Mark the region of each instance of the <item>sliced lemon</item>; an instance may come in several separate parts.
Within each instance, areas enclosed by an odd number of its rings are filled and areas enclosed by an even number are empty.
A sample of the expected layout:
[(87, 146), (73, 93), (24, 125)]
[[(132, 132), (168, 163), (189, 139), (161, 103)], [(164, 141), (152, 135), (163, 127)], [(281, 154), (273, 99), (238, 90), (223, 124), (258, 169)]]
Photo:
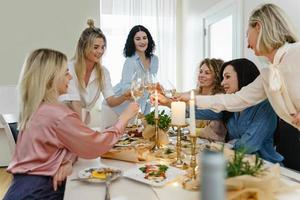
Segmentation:
[(95, 170), (93, 171), (92, 172), (92, 177), (95, 178), (102, 179), (106, 179), (106, 175), (104, 171), (101, 171)]

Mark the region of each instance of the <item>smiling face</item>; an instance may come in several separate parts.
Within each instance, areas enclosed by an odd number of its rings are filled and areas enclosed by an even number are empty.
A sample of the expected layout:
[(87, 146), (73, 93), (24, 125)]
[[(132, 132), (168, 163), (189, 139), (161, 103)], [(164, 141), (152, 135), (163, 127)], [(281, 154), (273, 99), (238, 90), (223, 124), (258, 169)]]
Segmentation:
[(141, 53), (145, 53), (145, 52), (148, 47), (148, 38), (146, 33), (142, 31), (140, 31), (135, 34), (134, 39), (135, 50)]
[(86, 56), (86, 60), (89, 60), (87, 61), (95, 63), (99, 62), (103, 55), (105, 51), (106, 46), (105, 42), (103, 38), (95, 38), (91, 48), (89, 52), (88, 52)]
[(68, 90), (69, 81), (72, 79), (72, 75), (70, 74), (66, 63), (64, 63), (64, 75), (63, 73), (59, 79), (58, 78), (57, 85), (57, 90), (59, 95), (66, 94)]
[(223, 80), (221, 84), (223, 87), (227, 95), (228, 94), (229, 94), (237, 92), (239, 90), (238, 85), (238, 79), (237, 74), (232, 65), (227, 65), (229, 66), (226, 66), (223, 72)]
[(200, 68), (199, 72), (198, 77), (199, 86), (203, 88), (211, 88), (211, 90), (214, 86), (215, 81), (214, 81), (216, 77), (215, 76), (214, 72), (204, 63)]
[(261, 56), (260, 52), (259, 51), (256, 47), (257, 47), (258, 37), (260, 29), (260, 24), (258, 23), (256, 23), (254, 27), (250, 25), (249, 26), (247, 31), (247, 35), (248, 47), (249, 48), (253, 50), (256, 56)]

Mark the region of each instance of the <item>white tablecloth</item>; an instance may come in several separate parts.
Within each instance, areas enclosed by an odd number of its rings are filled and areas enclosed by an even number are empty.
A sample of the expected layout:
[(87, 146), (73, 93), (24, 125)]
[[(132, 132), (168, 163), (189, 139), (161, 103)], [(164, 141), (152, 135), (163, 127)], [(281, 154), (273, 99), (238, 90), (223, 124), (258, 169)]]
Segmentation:
[[(112, 200), (141, 200), (139, 199), (148, 200), (184, 200), (199, 200), (199, 192), (188, 191), (183, 189), (181, 185), (177, 183), (172, 183), (160, 188), (156, 187), (152, 187), (148, 185), (137, 182), (124, 177), (119, 179), (112, 182), (111, 187), (111, 194)], [(113, 160), (103, 159), (102, 160), (98, 159), (90, 160), (80, 159), (75, 163), (72, 175), (68, 178), (66, 186), (65, 195), (64, 200), (99, 200), (104, 199), (105, 193), (105, 183), (89, 183), (77, 181), (70, 181), (70, 179), (76, 178), (79, 171), (84, 169), (88, 167), (98, 167), (102, 164), (105, 165), (119, 168), (126, 171), (137, 164)], [(300, 200), (300, 189), (289, 193), (282, 193), (278, 196), (278, 200)], [(300, 180), (300, 174), (292, 171), (282, 167), (281, 172), (287, 176), (293, 177)], [(283, 177), (281, 178), (287, 183), (293, 184), (292, 182)]]

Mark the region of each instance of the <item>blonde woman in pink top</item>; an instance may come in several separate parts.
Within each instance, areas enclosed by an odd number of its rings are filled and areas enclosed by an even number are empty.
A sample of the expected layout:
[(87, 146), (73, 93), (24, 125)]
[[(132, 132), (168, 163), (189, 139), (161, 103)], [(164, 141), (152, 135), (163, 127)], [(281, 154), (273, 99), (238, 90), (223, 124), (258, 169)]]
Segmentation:
[(21, 104), (20, 107), (20, 117), (19, 128), (20, 132), (13, 158), (7, 170), (14, 175), (13, 182), (4, 198), (5, 200), (14, 199), (63, 199), (64, 190), (64, 186), (63, 182), (71, 172), (72, 168), (72, 164), (78, 156), (89, 159), (95, 158), (108, 151), (118, 140), (123, 133), (127, 122), (138, 113), (139, 106), (135, 103), (130, 104), (125, 111), (121, 114), (117, 123), (112, 127), (100, 133), (92, 130), (85, 125), (80, 119), (79, 115), (58, 101), (58, 96), (67, 92), (69, 82), (72, 78), (67, 69), (67, 57), (63, 54), (57, 51), (48, 49), (39, 49), (32, 52), (25, 62), (20, 79), (19, 87)]

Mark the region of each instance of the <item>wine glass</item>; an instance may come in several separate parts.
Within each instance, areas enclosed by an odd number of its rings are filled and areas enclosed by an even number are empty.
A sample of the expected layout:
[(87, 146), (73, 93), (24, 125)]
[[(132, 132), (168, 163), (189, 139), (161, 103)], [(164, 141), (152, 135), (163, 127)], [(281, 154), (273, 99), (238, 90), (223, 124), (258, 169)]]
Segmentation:
[(153, 94), (154, 94), (156, 87), (157, 82), (156, 77), (156, 75), (151, 73), (148, 70), (145, 76), (145, 88), (150, 95)]
[[(135, 73), (132, 79), (131, 85), (130, 90), (131, 88), (131, 95), (133, 98), (135, 102), (139, 101), (137, 100), (142, 97), (144, 93), (144, 82), (142, 77), (139, 73)], [(137, 114), (134, 120), (134, 124), (137, 125), (138, 125), (138, 114)]]
[(137, 102), (139, 98), (141, 98), (143, 95), (144, 91), (144, 87), (142, 79), (138, 79), (136, 80), (132, 80), (131, 85), (131, 94), (135, 102)]
[(165, 96), (172, 99), (172, 97), (173, 99), (176, 93), (176, 89), (174, 85), (171, 81), (168, 80), (163, 83), (164, 93)]

